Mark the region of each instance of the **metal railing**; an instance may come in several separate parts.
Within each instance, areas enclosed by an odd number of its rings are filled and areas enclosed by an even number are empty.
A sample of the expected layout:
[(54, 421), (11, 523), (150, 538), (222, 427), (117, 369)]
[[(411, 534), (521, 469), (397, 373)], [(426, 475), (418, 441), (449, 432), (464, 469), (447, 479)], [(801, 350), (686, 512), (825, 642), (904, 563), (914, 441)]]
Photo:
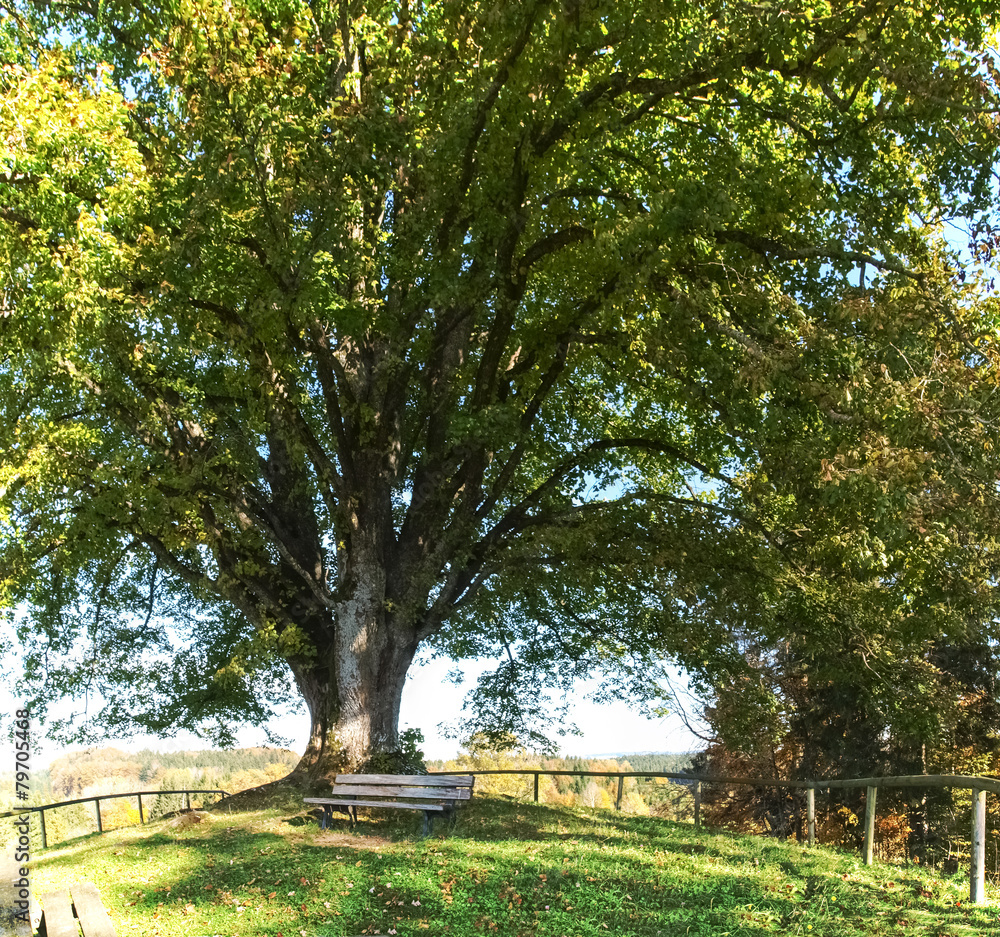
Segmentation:
[(228, 792), (220, 789), (185, 789), (181, 790), (172, 790), (150, 791), (104, 794), (35, 806), (26, 806), (18, 810), (0, 813), (0, 819), (21, 816), (32, 811), (39, 814), (42, 848), (48, 848), (48, 841), (45, 820), (45, 811), (84, 803), (94, 802), (98, 833), (103, 833), (104, 829), (100, 806), (100, 801), (121, 798), (137, 798), (140, 824), (146, 823), (142, 801), (143, 797), (155, 797), (180, 794), (186, 795), (186, 809), (191, 810), (190, 794), (215, 794), (228, 796)]
[(761, 787), (781, 787), (805, 789), (807, 798), (807, 826), (809, 847), (816, 844), (815, 791), (865, 787), (865, 826), (863, 852), (865, 865), (873, 865), (877, 791), (881, 788), (956, 788), (972, 790), (970, 877), (970, 902), (983, 904), (985, 896), (986, 793), (1000, 794), (1000, 779), (975, 776), (935, 775), (901, 776), (827, 780), (795, 780), (696, 775), (690, 773), (634, 771), (627, 772), (527, 769), (462, 769), (462, 773), (474, 775), (513, 774), (534, 776), (534, 801), (539, 802), (539, 776), (577, 776), (618, 777), (618, 784), (615, 810), (621, 809), (625, 778), (663, 778), (687, 782), (694, 787), (694, 826), (700, 826), (702, 784), (747, 785)]

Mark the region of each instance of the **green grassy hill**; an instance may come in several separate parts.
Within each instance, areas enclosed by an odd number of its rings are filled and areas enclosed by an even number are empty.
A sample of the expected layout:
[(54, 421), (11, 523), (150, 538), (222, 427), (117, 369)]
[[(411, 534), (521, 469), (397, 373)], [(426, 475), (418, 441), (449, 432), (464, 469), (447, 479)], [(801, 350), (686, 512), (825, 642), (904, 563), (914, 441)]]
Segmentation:
[(209, 814), (199, 823), (189, 817), (77, 840), (35, 857), (32, 888), (37, 895), (82, 879), (96, 882), (122, 937), (269, 935), (273, 937), (339, 937), (364, 934), (583, 937), (675, 937), (754, 937), (771, 934), (843, 937), (898, 934), (955, 937), (1000, 933), (1000, 906), (969, 906), (967, 878), (948, 879), (914, 866), (879, 865), (866, 870), (856, 855), (753, 837), (707, 831), (658, 819), (602, 811), (531, 804), (481, 796), (461, 810), (454, 833), (418, 839), (420, 818), (391, 811), (362, 822), (353, 834), (338, 820), (333, 831), (321, 832), (298, 804), (254, 812)]

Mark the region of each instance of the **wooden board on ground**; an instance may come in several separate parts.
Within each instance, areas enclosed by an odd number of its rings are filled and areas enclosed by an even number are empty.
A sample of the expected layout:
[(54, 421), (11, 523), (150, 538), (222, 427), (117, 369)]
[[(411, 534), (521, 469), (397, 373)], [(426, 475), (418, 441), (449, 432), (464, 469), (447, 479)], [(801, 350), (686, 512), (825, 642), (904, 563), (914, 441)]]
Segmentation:
[(91, 882), (84, 882), (74, 885), (72, 889), (74, 904), (84, 937), (116, 937), (115, 930), (109, 915), (103, 905), (97, 888)]
[(66, 890), (51, 892), (41, 897), (42, 919), (39, 931), (40, 937), (80, 937), (81, 930), (84, 937), (116, 937), (114, 926), (102, 902), (96, 886), (89, 882), (80, 882), (71, 886), (72, 895)]
[(43, 895), (40, 900), (43, 912), (44, 937), (78, 937), (79, 933), (77, 922), (73, 913), (70, 893), (66, 890), (60, 890)]

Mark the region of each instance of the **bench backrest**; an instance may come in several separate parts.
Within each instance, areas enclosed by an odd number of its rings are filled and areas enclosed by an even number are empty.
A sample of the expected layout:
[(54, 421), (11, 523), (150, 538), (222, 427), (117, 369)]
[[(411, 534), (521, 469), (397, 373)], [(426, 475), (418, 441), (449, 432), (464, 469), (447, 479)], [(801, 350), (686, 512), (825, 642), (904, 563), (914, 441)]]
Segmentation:
[(474, 782), (474, 775), (436, 775), (432, 776), (374, 775), (345, 774), (336, 776), (331, 794), (339, 795), (375, 796), (433, 800), (467, 800), (471, 798)]

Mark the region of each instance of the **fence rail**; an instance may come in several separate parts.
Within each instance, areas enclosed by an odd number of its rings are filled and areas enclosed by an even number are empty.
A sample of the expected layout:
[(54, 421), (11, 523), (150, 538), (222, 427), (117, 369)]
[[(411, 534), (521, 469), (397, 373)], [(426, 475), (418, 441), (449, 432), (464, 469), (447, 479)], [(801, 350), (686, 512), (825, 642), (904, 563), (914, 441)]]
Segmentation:
[(663, 778), (687, 782), (694, 786), (694, 825), (700, 826), (702, 784), (708, 784), (786, 787), (806, 790), (808, 842), (811, 847), (816, 841), (815, 791), (820, 790), (862, 788), (866, 789), (865, 804), (864, 861), (867, 866), (873, 864), (877, 791), (886, 788), (950, 788), (969, 789), (972, 793), (970, 876), (970, 902), (984, 903), (985, 893), (986, 793), (1000, 794), (1000, 779), (975, 776), (947, 775), (921, 775), (822, 780), (796, 780), (697, 775), (690, 773), (633, 771), (627, 772), (530, 769), (463, 769), (463, 773), (474, 775), (505, 774), (534, 775), (534, 801), (539, 802), (539, 776), (575, 776), (618, 777), (618, 785), (615, 809), (621, 810), (624, 780), (628, 778)]
[(216, 794), (228, 796), (228, 792), (220, 789), (184, 789), (176, 790), (145, 791), (97, 795), (41, 805), (26, 806), (18, 810), (0, 813), (0, 819), (21, 816), (29, 812), (35, 812), (39, 814), (42, 848), (48, 848), (48, 845), (44, 811), (78, 804), (94, 802), (98, 833), (104, 832), (100, 806), (100, 801), (121, 798), (137, 798), (140, 824), (146, 823), (143, 809), (142, 798), (166, 795), (182, 794), (186, 795), (186, 809), (191, 810), (190, 794)]

